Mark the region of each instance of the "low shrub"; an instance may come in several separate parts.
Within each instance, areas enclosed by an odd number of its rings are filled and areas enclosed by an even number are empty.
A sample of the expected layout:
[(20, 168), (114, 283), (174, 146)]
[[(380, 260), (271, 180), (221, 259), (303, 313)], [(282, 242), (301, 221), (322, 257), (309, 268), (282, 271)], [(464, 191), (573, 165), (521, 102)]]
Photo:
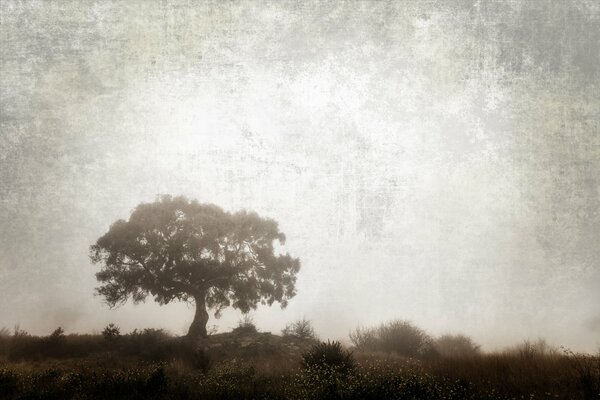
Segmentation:
[(317, 336), (312, 326), (311, 321), (306, 319), (307, 318), (303, 318), (298, 320), (287, 325), (282, 331), (282, 335), (285, 337), (290, 337), (307, 340), (316, 340)]
[(435, 356), (437, 353), (433, 344), (433, 340), (426, 332), (407, 321), (400, 320), (396, 320), (388, 323), (384, 323), (377, 327), (373, 328), (358, 328), (353, 332), (350, 333), (350, 339), (356, 348), (360, 350), (373, 351), (380, 351), (390, 353), (396, 353), (403, 356), (425, 358)]
[(343, 349), (340, 341), (328, 342), (322, 342), (313, 346), (302, 355), (301, 366), (305, 369), (317, 367), (330, 368), (335, 368), (343, 373), (354, 369), (356, 365), (352, 352)]
[(534, 341), (527, 339), (521, 343), (515, 346), (508, 348), (504, 350), (504, 354), (511, 355), (516, 355), (524, 359), (533, 359), (539, 357), (552, 356), (556, 356), (560, 353), (558, 349), (548, 344), (545, 339), (541, 338)]
[(203, 372), (207, 372), (212, 367), (212, 363), (210, 357), (203, 349), (198, 347), (194, 342), (188, 340), (185, 338), (173, 338), (163, 342), (155, 348), (153, 352), (146, 355), (145, 359), (149, 361), (158, 362), (169, 362), (177, 360), (183, 363), (186, 367)]
[(236, 334), (240, 334), (257, 333), (258, 331), (254, 322), (253, 318), (249, 315), (246, 314), (242, 319), (238, 320), (238, 326), (231, 331)]
[(7, 368), (0, 368), (0, 398), (8, 398), (18, 393), (19, 387), (19, 376), (13, 371)]
[(588, 354), (576, 353), (568, 349), (563, 349), (564, 353), (568, 356), (569, 363), (571, 368), (578, 380), (585, 399), (596, 399), (600, 398), (600, 350), (596, 356)]
[(138, 355), (147, 360), (152, 361), (160, 361), (164, 359), (172, 338), (167, 332), (161, 329), (145, 328), (147, 329), (140, 330), (134, 329), (134, 331), (120, 338), (119, 342), (118, 351), (123, 354), (128, 355)]
[(69, 335), (59, 334), (42, 337), (23, 335), (12, 336), (7, 342), (6, 346), (7, 358), (11, 361), (28, 361), (41, 360), (47, 358), (59, 359), (85, 357), (105, 350), (105, 346), (100, 336), (71, 334)]
[(447, 334), (435, 339), (434, 346), (436, 350), (441, 356), (448, 357), (465, 357), (479, 355), (480, 353), (480, 345), (475, 344), (470, 337), (460, 334), (453, 335)]
[(338, 368), (325, 367), (317, 365), (306, 368), (296, 375), (292, 384), (288, 389), (288, 397), (296, 399), (313, 399), (378, 400), (383, 399), (406, 400), (456, 400), (477, 399), (470, 385), (466, 382), (437, 377), (418, 368), (402, 368), (377, 361), (377, 362), (358, 365), (352, 370), (341, 373)]
[(111, 323), (109, 323), (104, 329), (102, 332), (102, 335), (106, 341), (111, 342), (111, 343), (116, 341), (120, 336), (120, 330), (115, 324)]
[[(99, 363), (100, 359), (48, 361), (40, 363), (18, 363), (0, 367), (0, 399), (18, 399), (199, 399), (326, 400), (330, 399), (359, 400), (460, 400), (557, 399), (597, 399), (597, 369), (598, 358), (590, 355), (539, 357), (532, 360), (522, 358), (517, 355), (492, 354), (461, 358), (437, 358), (433, 360), (421, 360), (391, 357), (385, 361), (378, 352), (369, 359), (362, 359), (351, 371), (325, 363), (316, 363), (304, 368), (282, 370), (276, 374), (262, 375), (256, 363), (233, 359), (218, 363), (208, 372), (202, 373), (183, 367), (181, 363), (149, 362), (140, 363), (136, 358), (107, 358), (108, 363)], [(585, 363), (580, 375), (577, 371), (579, 362)]]
[(60, 359), (87, 357), (91, 355), (106, 352), (112, 352), (120, 356), (132, 356), (148, 361), (160, 361), (171, 358), (172, 354), (184, 354), (188, 350), (175, 352), (175, 348), (181, 347), (178, 339), (174, 338), (162, 329), (153, 329), (135, 330), (130, 334), (119, 336), (118, 342), (113, 332), (108, 335), (79, 335), (75, 334), (65, 335), (63, 329), (59, 328), (50, 335), (43, 337), (32, 336), (22, 332), (17, 332), (10, 337), (2, 340), (2, 351), (10, 361), (33, 361), (47, 358)]

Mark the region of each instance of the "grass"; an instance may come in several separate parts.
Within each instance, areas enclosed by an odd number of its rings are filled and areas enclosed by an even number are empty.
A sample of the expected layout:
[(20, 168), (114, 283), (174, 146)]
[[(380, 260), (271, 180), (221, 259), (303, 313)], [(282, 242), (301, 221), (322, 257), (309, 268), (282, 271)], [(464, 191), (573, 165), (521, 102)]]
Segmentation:
[(56, 399), (145, 399), (149, 398), (180, 399), (376, 399), (584, 399), (584, 392), (576, 375), (572, 373), (568, 358), (553, 361), (539, 360), (536, 364), (509, 356), (481, 356), (468, 360), (457, 359), (421, 362), (407, 360), (390, 362), (367, 356), (357, 363), (356, 368), (348, 370), (326, 365), (317, 365), (301, 369), (289, 365), (277, 374), (262, 374), (260, 365), (233, 360), (216, 364), (206, 373), (174, 362), (164, 363), (101, 359), (73, 361), (69, 360), (11, 364), (0, 367), (0, 398), (13, 399), (33, 398)]
[[(213, 335), (197, 346), (159, 330), (143, 330), (124, 335), (66, 335), (59, 330), (46, 337), (29, 336), (23, 332), (0, 335), (0, 399), (307, 399), (491, 399), (596, 399), (600, 397), (600, 357), (567, 352), (531, 350), (531, 346), (518, 346), (510, 351), (494, 353), (472, 352), (447, 356), (407, 357), (397, 353), (377, 350), (354, 349), (351, 353), (336, 342), (313, 345), (314, 341), (296, 341), (265, 333), (240, 332)], [(324, 356), (327, 362), (319, 362)]]

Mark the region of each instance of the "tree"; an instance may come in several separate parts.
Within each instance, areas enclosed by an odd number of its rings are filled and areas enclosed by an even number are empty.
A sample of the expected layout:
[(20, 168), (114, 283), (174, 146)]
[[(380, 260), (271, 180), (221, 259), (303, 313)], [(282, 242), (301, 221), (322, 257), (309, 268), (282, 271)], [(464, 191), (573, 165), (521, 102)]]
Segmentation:
[(128, 221), (119, 220), (112, 224), (108, 232), (98, 239), (90, 249), (90, 258), (94, 264), (101, 264), (101, 270), (95, 275), (102, 285), (95, 289), (112, 308), (124, 303), (131, 297), (134, 303), (143, 302), (149, 294), (161, 305), (175, 301), (193, 301), (196, 307), (195, 316), (187, 334), (189, 338), (206, 337), (206, 325), (209, 318), (207, 309), (213, 309), (217, 318), (224, 308), (230, 306), (239, 309), (244, 313), (256, 308), (258, 303), (271, 305), (278, 301), (283, 309), (295, 294), (296, 275), (300, 268), (300, 260), (287, 254), (274, 255), (274, 241), (285, 244), (285, 237), (274, 220), (259, 217), (256, 213), (244, 211), (229, 213), (212, 204), (203, 204), (180, 197), (163, 196), (154, 203), (142, 203), (135, 208)]

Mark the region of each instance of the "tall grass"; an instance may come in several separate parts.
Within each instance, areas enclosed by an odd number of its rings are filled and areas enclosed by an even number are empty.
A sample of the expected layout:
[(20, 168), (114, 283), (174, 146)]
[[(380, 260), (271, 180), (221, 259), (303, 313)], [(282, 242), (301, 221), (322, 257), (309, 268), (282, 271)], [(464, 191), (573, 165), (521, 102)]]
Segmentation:
[(420, 361), (415, 359), (395, 362), (382, 361), (375, 356), (367, 360), (363, 355), (354, 368), (343, 370), (334, 365), (314, 364), (301, 369), (288, 365), (277, 374), (262, 374), (260, 365), (236, 360), (223, 361), (204, 372), (172, 362), (114, 362), (74, 361), (66, 360), (41, 363), (23, 363), (0, 366), (0, 398), (7, 399), (40, 398), (51, 399), (85, 398), (102, 399), (273, 399), (403, 399), (419, 400), (454, 399), (557, 399), (584, 400), (597, 398), (598, 392), (588, 392), (572, 368), (572, 359), (567, 356), (528, 359), (513, 355), (500, 354)]
[[(526, 342), (506, 351), (494, 353), (476, 353), (446, 356), (441, 350), (437, 357), (415, 357), (403, 355), (384, 346), (369, 350), (364, 346), (351, 354), (338, 343), (326, 343), (313, 348), (304, 358), (289, 358), (281, 351), (244, 358), (235, 354), (210, 360), (205, 352), (163, 331), (149, 329), (121, 335), (70, 335), (58, 330), (45, 337), (32, 336), (21, 330), (0, 335), (0, 399), (70, 399), (299, 399), (447, 399), (559, 399), (586, 400), (600, 398), (600, 354), (594, 356), (567, 351), (559, 352), (541, 342)], [(237, 337), (223, 334), (222, 339), (213, 336), (207, 343), (220, 345), (221, 349)], [(291, 342), (271, 336), (267, 340), (285, 347)], [(396, 335), (380, 335), (391, 343), (399, 343)], [(455, 336), (451, 343), (464, 343), (464, 339)], [(410, 334), (423, 332), (415, 329), (407, 329)], [(349, 360), (350, 368), (344, 368), (345, 360)], [(387, 323), (388, 327), (407, 327)]]

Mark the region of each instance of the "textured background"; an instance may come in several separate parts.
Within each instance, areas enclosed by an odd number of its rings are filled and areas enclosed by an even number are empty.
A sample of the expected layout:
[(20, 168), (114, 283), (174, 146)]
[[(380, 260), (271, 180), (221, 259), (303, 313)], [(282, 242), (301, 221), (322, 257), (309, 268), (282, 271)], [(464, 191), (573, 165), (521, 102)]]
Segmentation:
[[(124, 307), (112, 312), (93, 293), (95, 271), (87, 259), (88, 247), (116, 219), (125, 217), (140, 201), (152, 201), (158, 193), (182, 194), (232, 210), (247, 208), (278, 220), (289, 241), (285, 249), (303, 260), (297, 296), (286, 310), (262, 308), (254, 315), (259, 328), (276, 332), (288, 321), (304, 315), (313, 321), (321, 337), (344, 338), (352, 327), (395, 318), (408, 318), (433, 334), (465, 331), (489, 349), (529, 337), (543, 336), (554, 343), (592, 351), (600, 340), (600, 3), (592, 0), (331, 2), (109, 1), (1, 1), (0, 46), (0, 327), (17, 324), (33, 333), (47, 333), (60, 324), (69, 332), (98, 330), (113, 320), (125, 330), (153, 325), (183, 334), (193, 315), (186, 305)], [(218, 322), (223, 330), (234, 326), (239, 314), (231, 310)]]

